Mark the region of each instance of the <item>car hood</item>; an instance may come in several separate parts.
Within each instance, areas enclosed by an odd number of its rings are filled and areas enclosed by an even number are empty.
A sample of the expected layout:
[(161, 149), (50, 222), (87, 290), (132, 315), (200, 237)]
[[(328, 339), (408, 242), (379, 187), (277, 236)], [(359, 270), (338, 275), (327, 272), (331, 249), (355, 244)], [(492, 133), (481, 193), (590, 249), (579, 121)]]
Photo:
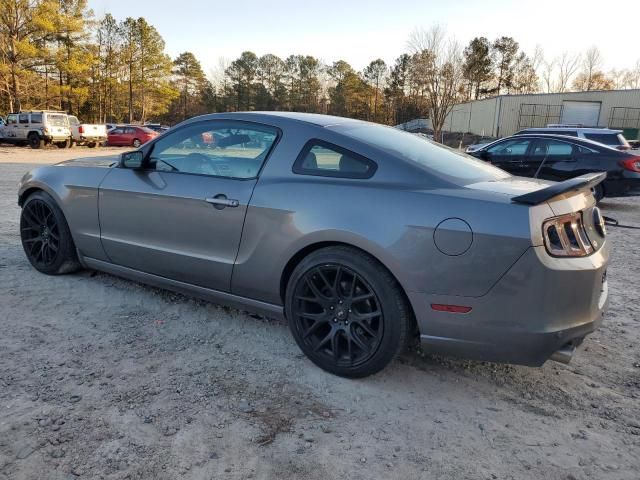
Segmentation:
[(108, 168), (113, 167), (118, 164), (120, 156), (118, 155), (109, 155), (111, 156), (91, 157), (86, 157), (75, 159), (68, 160), (55, 164), (55, 166), (62, 167), (68, 166), (79, 167), (99, 167)]

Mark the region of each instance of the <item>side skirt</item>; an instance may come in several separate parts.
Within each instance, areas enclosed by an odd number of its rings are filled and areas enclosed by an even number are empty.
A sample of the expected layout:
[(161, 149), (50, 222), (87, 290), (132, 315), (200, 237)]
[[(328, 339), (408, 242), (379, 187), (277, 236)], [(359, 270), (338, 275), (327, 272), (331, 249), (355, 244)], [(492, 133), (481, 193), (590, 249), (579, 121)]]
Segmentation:
[(284, 311), (283, 306), (268, 303), (190, 284), (147, 273), (95, 259), (85, 257), (81, 259), (81, 263), (88, 268), (97, 270), (152, 286), (169, 290), (203, 299), (213, 303), (225, 305), (234, 308), (251, 311), (271, 318), (284, 319)]

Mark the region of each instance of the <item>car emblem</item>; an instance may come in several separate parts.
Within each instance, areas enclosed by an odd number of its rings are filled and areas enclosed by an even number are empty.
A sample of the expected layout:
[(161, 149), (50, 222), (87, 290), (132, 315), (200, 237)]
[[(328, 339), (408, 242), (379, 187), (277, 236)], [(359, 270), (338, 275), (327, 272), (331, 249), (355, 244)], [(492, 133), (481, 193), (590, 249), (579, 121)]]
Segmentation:
[(605, 220), (601, 213), (600, 209), (598, 207), (594, 207), (593, 212), (593, 222), (596, 229), (599, 234), (604, 237), (606, 234)]

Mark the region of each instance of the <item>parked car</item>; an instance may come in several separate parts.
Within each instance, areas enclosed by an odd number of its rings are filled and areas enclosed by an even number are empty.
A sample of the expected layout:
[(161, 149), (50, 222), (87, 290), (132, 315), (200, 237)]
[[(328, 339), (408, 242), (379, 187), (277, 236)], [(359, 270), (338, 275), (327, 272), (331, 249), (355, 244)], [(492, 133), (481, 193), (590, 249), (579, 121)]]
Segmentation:
[(562, 181), (592, 172), (606, 172), (607, 178), (595, 188), (595, 195), (598, 200), (606, 196), (611, 197), (640, 194), (640, 155), (631, 151), (621, 151), (594, 141), (560, 135), (538, 134), (519, 134), (496, 141), (470, 154), (516, 175), (558, 181)]
[(158, 133), (148, 128), (139, 126), (124, 126), (122, 127), (117, 127), (107, 132), (107, 138), (108, 145), (117, 146), (130, 146), (137, 148), (159, 135)]
[[(47, 274), (68, 273), (82, 266), (288, 320), (294, 339), (311, 361), (334, 374), (356, 378), (377, 372), (394, 359), (415, 331), (430, 352), (538, 366), (550, 358), (567, 363), (579, 343), (600, 324), (608, 299), (606, 271), (610, 251), (601, 216), (591, 191), (606, 175), (590, 174), (558, 183), (514, 177), (500, 169), (395, 128), (345, 118), (289, 112), (211, 114), (188, 120), (139, 148), (118, 157), (71, 161), (35, 169), (22, 178), (18, 191), (21, 239), (27, 258), (36, 269)], [(216, 140), (216, 149), (184, 143), (209, 132)]]
[(86, 145), (90, 148), (93, 148), (104, 143), (107, 139), (107, 130), (105, 125), (99, 124), (82, 124), (76, 116), (68, 115), (72, 138), (72, 142), (79, 145)]
[(12, 113), (7, 116), (7, 124), (3, 129), (3, 142), (19, 145), (29, 144), (33, 148), (40, 148), (49, 144), (54, 144), (61, 148), (71, 147), (71, 134), (68, 119), (66, 113), (57, 111), (25, 111), (18, 113)]
[(543, 128), (527, 128), (519, 131), (514, 135), (529, 134), (550, 134), (571, 136), (594, 141), (606, 145), (613, 147), (619, 150), (627, 150), (631, 148), (624, 136), (622, 130), (615, 130), (604, 128), (591, 128), (556, 125)]

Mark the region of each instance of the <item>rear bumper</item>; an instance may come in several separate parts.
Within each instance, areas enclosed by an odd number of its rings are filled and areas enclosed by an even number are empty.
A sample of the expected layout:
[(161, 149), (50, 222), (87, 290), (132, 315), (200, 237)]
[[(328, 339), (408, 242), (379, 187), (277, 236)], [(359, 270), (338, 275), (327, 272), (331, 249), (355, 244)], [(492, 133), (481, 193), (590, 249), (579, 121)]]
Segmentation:
[[(606, 280), (606, 267), (608, 260), (608, 242), (599, 251), (586, 258), (561, 259), (549, 257), (543, 247), (531, 247), (523, 255), (486, 295), (479, 297), (443, 296), (409, 292), (409, 297), (416, 314), (423, 344), (429, 352), (480, 360), (539, 366), (564, 347), (572, 349), (599, 326), (608, 305), (608, 284)], [(473, 310), (464, 314), (435, 311), (430, 307), (433, 303), (470, 306)]]
[(103, 142), (107, 140), (107, 136), (80, 136), (78, 140), (78, 141), (83, 142)]

